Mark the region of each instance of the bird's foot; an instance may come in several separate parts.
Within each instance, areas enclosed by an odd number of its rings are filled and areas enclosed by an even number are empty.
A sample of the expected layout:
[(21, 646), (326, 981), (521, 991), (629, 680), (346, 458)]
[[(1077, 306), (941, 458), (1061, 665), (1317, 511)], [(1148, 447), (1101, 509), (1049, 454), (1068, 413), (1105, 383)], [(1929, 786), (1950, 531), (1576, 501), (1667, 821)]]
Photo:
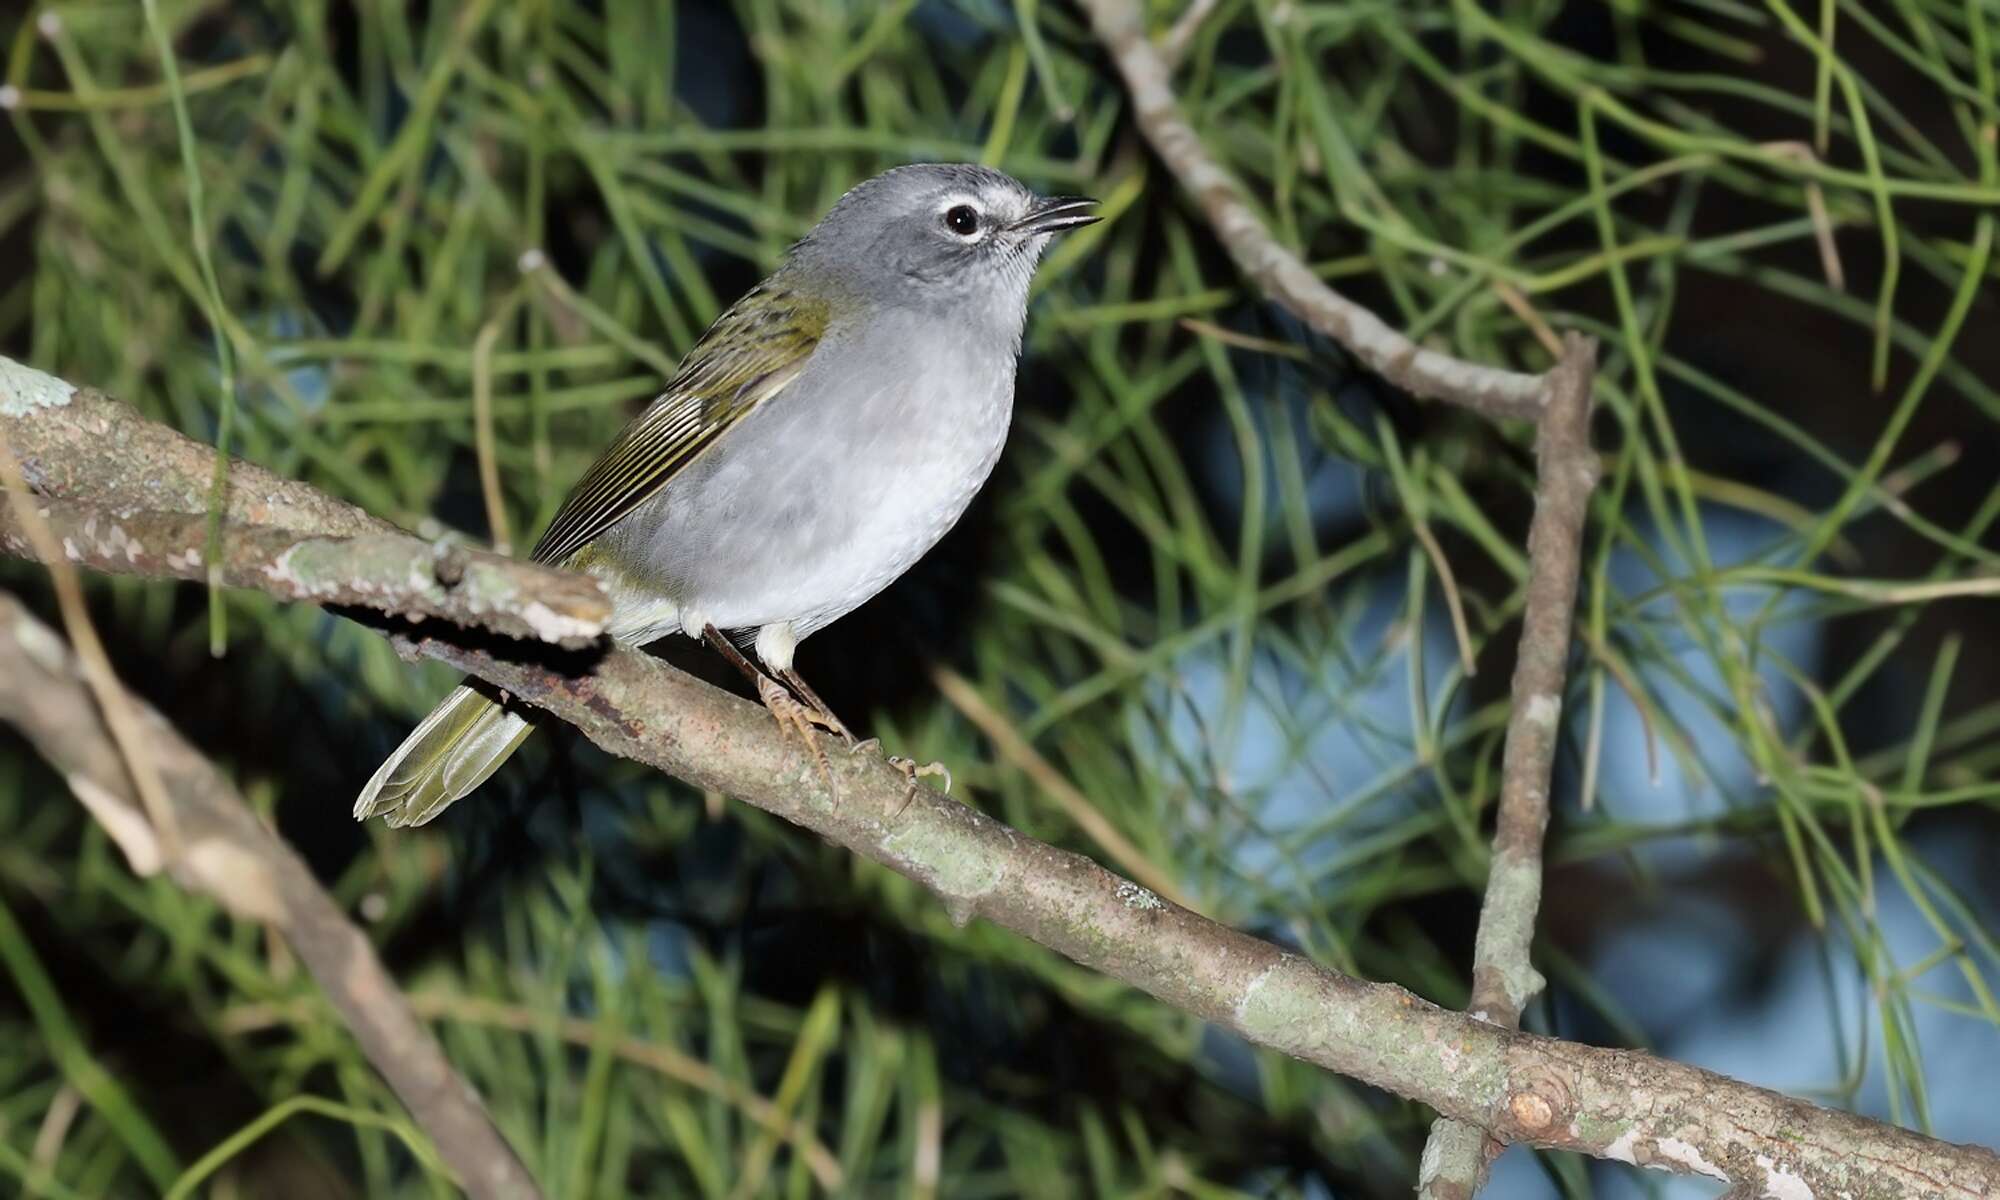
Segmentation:
[(852, 743), (848, 748), (850, 754), (872, 753), (881, 754), (882, 746), (879, 737), (871, 737), (864, 740)]
[(813, 723), (837, 736), (852, 750), (866, 744), (858, 741), (852, 732), (795, 670), (785, 669), (777, 673), (780, 678), (811, 712)]
[(940, 776), (944, 779), (943, 793), (948, 796), (951, 790), (952, 777), (949, 768), (940, 762), (934, 761), (920, 765), (912, 759), (897, 755), (887, 757), (888, 764), (903, 774), (908, 782), (903, 805), (898, 809), (898, 816), (914, 800), (921, 778), (928, 776)]
[(760, 674), (757, 680), (757, 690), (761, 701), (772, 714), (782, 732), (798, 740), (813, 758), (830, 795), (837, 800), (838, 796), (833, 782), (830, 763), (824, 748), (814, 731), (815, 725), (823, 725), (820, 715), (808, 707), (777, 681)]

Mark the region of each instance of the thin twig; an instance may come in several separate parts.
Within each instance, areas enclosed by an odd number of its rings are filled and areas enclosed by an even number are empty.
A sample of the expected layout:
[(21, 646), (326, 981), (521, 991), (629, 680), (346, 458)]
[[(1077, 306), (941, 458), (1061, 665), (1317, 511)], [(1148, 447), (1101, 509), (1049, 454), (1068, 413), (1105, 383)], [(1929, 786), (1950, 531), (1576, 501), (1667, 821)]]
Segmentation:
[(1476, 656), (1455, 575), (1441, 547), (1425, 519), (1412, 515), (1411, 529), (1438, 574), (1460, 659), (1462, 673), (1468, 678), (1476, 676)]
[[(1499, 805), (1488, 877), (1475, 943), (1470, 1011), (1478, 1018), (1506, 1028), (1517, 1028), (1522, 1011), (1545, 982), (1531, 964), (1531, 951), (1542, 888), (1542, 843), (1549, 817), (1549, 795), (1560, 730), (1575, 604), (1580, 580), (1584, 527), (1600, 466), (1590, 438), (1591, 396), (1595, 373), (1595, 342), (1571, 333), (1557, 367), (1547, 375), (1548, 397), (1538, 426), (1536, 502), (1528, 538), (1529, 570), (1501, 769)], [(1482, 1184), (1486, 1166), (1499, 1147), (1478, 1129), (1442, 1121), (1432, 1128), (1418, 1188), (1419, 1200), (1466, 1200)]]
[(1530, 330), (1537, 340), (1552, 357), (1560, 358), (1563, 348), (1561, 340), (1525, 295), (1512, 284), (1503, 279), (1495, 278), (1490, 285), (1502, 301)]
[(478, 471), (489, 523), (490, 539), (497, 554), (512, 554), (512, 535), (499, 480), (492, 411), (492, 355), (495, 344), (524, 297), (524, 292), (517, 287), (501, 305), (499, 310), (480, 330), (474, 339), (471, 376)]
[(1217, 6), (1220, 0), (1191, 0), (1186, 9), (1159, 42), (1159, 53), (1169, 66), (1178, 66), (1185, 58), (1202, 24)]
[[(1832, 221), (1825, 203), (1823, 189), (1817, 180), (1807, 180), (1803, 189), (1814, 237), (1827, 283), (1836, 292), (1845, 291), (1845, 274), (1839, 254)], [(1763, 148), (1773, 153), (1817, 165), (1823, 156), (1807, 143), (1796, 141), (1780, 141), (1763, 144)]]
[(1237, 180), (1211, 156), (1186, 118), (1171, 87), (1169, 66), (1146, 32), (1140, 6), (1132, 0), (1081, 0), (1095, 31), (1124, 78), (1138, 124), (1157, 153), (1194, 199), (1241, 270), (1307, 325), (1344, 346), (1368, 369), (1420, 397), (1448, 402), (1494, 418), (1535, 419), (1541, 407), (1543, 388), (1541, 377), (1468, 362), (1420, 346), (1320, 280), (1295, 253), (1280, 245), (1247, 201)]
[(6, 491), (6, 509), (19, 532), (19, 541), (48, 565), (63, 624), (82, 662), (83, 673), (157, 838), (150, 853), (138, 842), (119, 842), (135, 872), (146, 875), (158, 870), (162, 863), (177, 861), (181, 843), (178, 824), (145, 737), (91, 619), (77, 574), (63, 555), (62, 544), (37, 510), (4, 429), (0, 429), (0, 490)]

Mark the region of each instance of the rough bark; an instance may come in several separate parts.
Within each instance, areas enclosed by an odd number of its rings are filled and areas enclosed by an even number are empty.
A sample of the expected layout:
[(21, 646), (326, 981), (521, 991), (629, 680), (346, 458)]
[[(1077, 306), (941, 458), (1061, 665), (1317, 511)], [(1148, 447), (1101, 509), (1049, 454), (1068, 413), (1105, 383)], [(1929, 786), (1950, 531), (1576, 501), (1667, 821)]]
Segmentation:
[[(270, 526), (226, 524), (221, 527), (217, 579), (224, 586), (257, 590), (281, 599), (370, 609), (414, 621), (434, 619), (576, 649), (597, 641), (610, 614), (609, 601), (593, 579), (443, 541), (431, 543), (397, 531), (330, 537)], [(200, 514), (107, 508), (78, 500), (37, 499), (37, 515), (56, 537), (68, 562), (100, 572), (199, 581), (209, 579), (207, 518)], [(12, 506), (0, 506), (0, 549), (20, 557), (39, 557)]]

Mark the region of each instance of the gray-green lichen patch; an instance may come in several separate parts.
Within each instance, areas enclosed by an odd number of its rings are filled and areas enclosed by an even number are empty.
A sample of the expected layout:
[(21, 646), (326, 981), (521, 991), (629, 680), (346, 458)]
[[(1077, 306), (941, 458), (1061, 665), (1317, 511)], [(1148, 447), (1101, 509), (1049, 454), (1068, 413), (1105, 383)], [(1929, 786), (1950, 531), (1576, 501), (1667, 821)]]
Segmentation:
[(399, 571), (408, 577), (407, 590), (412, 595), (434, 600), (443, 592), (424, 572), (410, 568), (410, 552), (391, 539), (354, 538), (347, 541), (315, 539), (302, 541), (285, 550), (263, 570), (269, 578), (307, 598), (347, 595), (393, 594), (400, 589), (380, 581), (397, 577)]
[(37, 409), (67, 405), (77, 390), (73, 386), (55, 377), (0, 355), (0, 415), (15, 417), (29, 416)]
[(1394, 1039), (1396, 1031), (1359, 1029), (1350, 1015), (1343, 1021), (1330, 1003), (1316, 969), (1293, 954), (1283, 954), (1247, 981), (1231, 1007), (1236, 1025), (1250, 1039), (1314, 1061), (1322, 1061), (1321, 1053), (1333, 1045), (1342, 1044), (1342, 1054), (1360, 1053), (1377, 1059), (1382, 1046), (1351, 1044), (1354, 1038), (1368, 1039), (1378, 1032), (1384, 1039)]
[(977, 838), (967, 836), (953, 825), (940, 822), (909, 822), (882, 839), (880, 846), (896, 862), (908, 865), (919, 880), (941, 896), (954, 923), (962, 926), (972, 916), (978, 902), (1001, 884), (1006, 871), (991, 852), (980, 846)]
[(1561, 700), (1558, 696), (1537, 694), (1529, 698), (1526, 705), (1525, 716), (1530, 723), (1542, 729), (1552, 729), (1556, 724), (1561, 714)]
[(1484, 1131), (1474, 1126), (1442, 1118), (1433, 1123), (1420, 1160), (1417, 1192), (1419, 1200), (1451, 1200), (1473, 1194), (1470, 1184), (1466, 1179), (1441, 1177), (1447, 1162), (1477, 1164), (1486, 1138)]
[[(1541, 897), (1541, 871), (1539, 865), (1504, 854), (1493, 859), (1485, 901), (1489, 921), (1483, 918), (1480, 943), (1485, 943), (1489, 925), (1501, 930), (1533, 930)], [(1476, 959), (1497, 973), (1508, 1002), (1518, 1014), (1545, 985), (1545, 981), (1526, 959), (1525, 946), (1518, 949), (1477, 945)]]
[(1398, 1045), (1404, 1032), (1392, 1022), (1378, 1026), (1356, 1019), (1356, 1014), (1330, 1002), (1324, 980), (1310, 963), (1289, 953), (1278, 956), (1245, 982), (1230, 1007), (1236, 1028), (1252, 1041), (1362, 1078), (1379, 1074), (1383, 1064), (1399, 1057), (1403, 1051)]

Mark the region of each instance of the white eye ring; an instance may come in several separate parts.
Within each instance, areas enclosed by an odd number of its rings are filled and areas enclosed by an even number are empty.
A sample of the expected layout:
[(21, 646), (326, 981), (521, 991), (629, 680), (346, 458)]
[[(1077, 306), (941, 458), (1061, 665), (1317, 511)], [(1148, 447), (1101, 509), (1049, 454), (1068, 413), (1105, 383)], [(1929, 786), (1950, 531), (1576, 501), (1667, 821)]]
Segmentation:
[(967, 242), (976, 242), (984, 236), (986, 230), (985, 217), (976, 205), (960, 200), (953, 200), (942, 210), (941, 217), (947, 231)]

